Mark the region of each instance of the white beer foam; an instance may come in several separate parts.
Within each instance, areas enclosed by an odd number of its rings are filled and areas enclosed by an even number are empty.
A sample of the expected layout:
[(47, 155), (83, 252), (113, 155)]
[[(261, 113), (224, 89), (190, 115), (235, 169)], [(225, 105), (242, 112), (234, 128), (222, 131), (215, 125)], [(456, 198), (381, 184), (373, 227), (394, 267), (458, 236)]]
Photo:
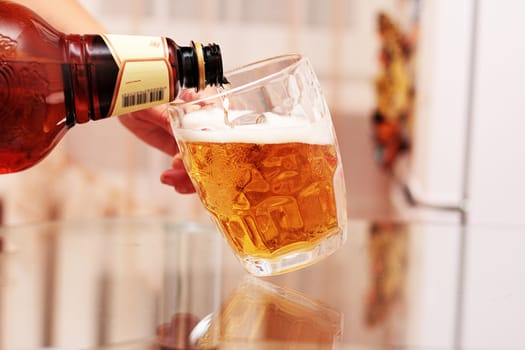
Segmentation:
[[(312, 144), (334, 144), (334, 138), (330, 116), (325, 116), (319, 120), (313, 122), (297, 115), (283, 116), (268, 112), (264, 113), (265, 119), (264, 123), (258, 124), (238, 125), (231, 127), (224, 123), (224, 113), (222, 109), (214, 109), (210, 110), (200, 110), (184, 115), (184, 129), (174, 127), (174, 132), (177, 138), (182, 141), (201, 142), (234, 143), (247, 143), (270, 144), (290, 142), (296, 142)], [(239, 117), (250, 113), (249, 111), (229, 110), (229, 120), (233, 121)]]

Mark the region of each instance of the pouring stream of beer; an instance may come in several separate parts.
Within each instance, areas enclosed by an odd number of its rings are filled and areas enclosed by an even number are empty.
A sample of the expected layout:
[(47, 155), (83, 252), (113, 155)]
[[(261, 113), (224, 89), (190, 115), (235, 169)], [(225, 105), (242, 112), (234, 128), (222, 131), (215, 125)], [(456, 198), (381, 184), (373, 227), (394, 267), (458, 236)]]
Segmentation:
[[(221, 97), (221, 98), (223, 110), (223, 114), (224, 124), (228, 126), (233, 128), (234, 124), (229, 121), (229, 100), (228, 96)], [(217, 92), (220, 94), (227, 90), (227, 88), (223, 85), (221, 85), (217, 87)]]
[(232, 127), (233, 127), (233, 122), (232, 124), (229, 120), (229, 99), (227, 96), (222, 99), (223, 110), (224, 122), (227, 126)]

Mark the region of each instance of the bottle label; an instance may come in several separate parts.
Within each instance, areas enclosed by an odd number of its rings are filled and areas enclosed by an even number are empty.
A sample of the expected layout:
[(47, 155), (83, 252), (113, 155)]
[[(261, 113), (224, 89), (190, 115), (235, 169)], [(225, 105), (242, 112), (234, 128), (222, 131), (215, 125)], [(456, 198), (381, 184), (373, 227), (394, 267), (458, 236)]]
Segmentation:
[(171, 68), (168, 59), (168, 47), (164, 37), (101, 34), (110, 50), (119, 68), (119, 74), (110, 112), (110, 115), (119, 115), (169, 102), (172, 87)]

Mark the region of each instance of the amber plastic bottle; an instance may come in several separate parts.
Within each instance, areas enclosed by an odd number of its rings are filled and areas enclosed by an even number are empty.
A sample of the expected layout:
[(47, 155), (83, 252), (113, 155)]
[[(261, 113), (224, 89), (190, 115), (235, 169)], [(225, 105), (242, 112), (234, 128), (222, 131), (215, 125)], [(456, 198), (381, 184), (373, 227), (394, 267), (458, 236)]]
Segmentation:
[(91, 35), (65, 34), (56, 30), (28, 8), (6, 1), (0, 0), (0, 174), (19, 171), (32, 166), (44, 158), (57, 144), (69, 128), (76, 124), (122, 114), (175, 100), (181, 87), (201, 89), (207, 85), (218, 85), (224, 82), (221, 52), (219, 46), (214, 44), (203, 46), (195, 42), (190, 46), (179, 46), (170, 38), (97, 34)]

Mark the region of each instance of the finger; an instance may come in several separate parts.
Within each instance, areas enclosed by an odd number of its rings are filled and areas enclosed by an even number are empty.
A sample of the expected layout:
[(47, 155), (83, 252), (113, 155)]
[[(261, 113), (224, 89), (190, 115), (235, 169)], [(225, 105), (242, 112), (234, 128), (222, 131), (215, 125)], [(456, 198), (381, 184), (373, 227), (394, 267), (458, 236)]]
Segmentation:
[(159, 108), (151, 108), (143, 111), (137, 111), (131, 114), (122, 115), (119, 118), (122, 124), (144, 142), (172, 156), (178, 152), (178, 148), (170, 126), (166, 110), (165, 109), (163, 114)]
[(173, 169), (177, 169), (186, 171), (183, 161), (182, 156), (180, 153), (178, 153), (172, 158), (172, 162), (171, 165)]
[(194, 90), (196, 89), (186, 89), (182, 90), (178, 97), (180, 99), (186, 102), (193, 101), (199, 99), (200, 95)]
[(132, 113), (134, 118), (141, 120), (145, 122), (152, 123), (162, 128), (171, 134), (171, 129), (167, 106), (163, 105), (161, 106), (157, 106), (146, 109), (136, 111)]
[(168, 169), (161, 174), (161, 182), (166, 185), (174, 187), (174, 188), (178, 193), (185, 194), (195, 193), (195, 189), (186, 171), (179, 169)]
[(173, 159), (172, 164), (172, 168), (164, 172), (161, 176), (161, 182), (167, 185), (174, 187), (176, 191), (183, 194), (194, 193), (195, 189), (187, 172), (184, 166), (182, 158), (180, 154), (177, 154)]
[(162, 129), (157, 129), (151, 130), (146, 134), (140, 135), (135, 134), (148, 144), (162, 151), (170, 156), (175, 156), (178, 152), (178, 147), (176, 141), (172, 135)]

